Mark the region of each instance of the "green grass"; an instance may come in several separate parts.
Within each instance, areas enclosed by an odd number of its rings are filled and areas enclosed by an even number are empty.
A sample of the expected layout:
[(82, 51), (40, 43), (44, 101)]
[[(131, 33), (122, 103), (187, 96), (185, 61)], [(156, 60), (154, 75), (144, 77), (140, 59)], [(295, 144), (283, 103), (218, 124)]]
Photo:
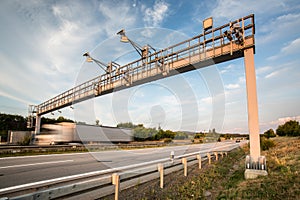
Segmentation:
[(239, 149), (232, 152), (229, 156), (224, 158), (219, 162), (215, 162), (209, 166), (197, 175), (193, 177), (191, 181), (186, 182), (182, 185), (178, 185), (174, 190), (180, 191), (174, 196), (171, 191), (167, 197), (173, 199), (184, 199), (188, 197), (187, 199), (204, 199), (205, 192), (209, 191), (212, 195), (213, 199), (217, 198), (218, 199), (227, 198), (230, 196), (225, 193), (219, 191), (229, 190), (233, 188), (243, 180), (243, 175), (244, 171), (240, 169), (242, 167), (234, 164), (241, 159), (243, 160), (245, 156), (245, 152), (241, 149)]
[[(205, 193), (211, 194), (211, 199), (259, 199), (279, 199), (283, 199), (287, 200), (292, 199), (300, 199), (300, 178), (299, 174), (300, 170), (300, 138), (279, 137), (271, 140), (276, 145), (261, 153), (267, 157), (268, 176), (250, 180), (244, 180), (244, 169), (245, 156), (249, 154), (249, 150), (247, 146), (242, 149), (236, 149), (219, 161), (215, 161), (210, 165), (206, 165), (200, 170), (195, 166), (189, 168), (188, 177), (184, 177), (181, 171), (173, 173), (165, 177), (165, 185), (163, 189), (159, 189), (159, 180), (155, 180), (135, 187), (121, 192), (119, 197), (122, 199), (199, 199), (205, 199)], [(111, 196), (104, 199), (113, 199), (113, 196)]]
[(256, 179), (252, 180), (243, 180), (236, 188), (232, 188), (231, 191), (227, 191), (229, 195), (233, 195), (233, 199), (300, 199), (300, 178), (299, 176), (300, 164), (299, 160), (300, 156), (299, 150), (300, 144), (299, 138), (294, 138), (282, 137), (280, 138), (274, 138), (275, 147), (271, 148), (267, 151), (262, 152), (263, 155), (266, 155), (267, 161), (268, 171), (269, 175), (265, 177), (260, 177)]

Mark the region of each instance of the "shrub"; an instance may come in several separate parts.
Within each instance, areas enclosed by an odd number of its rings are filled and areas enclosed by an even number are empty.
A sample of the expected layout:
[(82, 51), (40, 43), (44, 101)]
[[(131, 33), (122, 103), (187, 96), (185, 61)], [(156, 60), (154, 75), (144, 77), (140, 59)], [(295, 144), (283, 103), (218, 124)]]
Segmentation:
[(172, 142), (172, 138), (165, 138), (164, 141), (164, 143), (171, 143)]
[(300, 127), (299, 122), (294, 120), (291, 120), (282, 125), (278, 126), (278, 128), (276, 130), (276, 134), (280, 136), (300, 136)]
[(265, 131), (263, 135), (267, 138), (276, 137), (276, 135), (273, 129), (268, 129), (270, 130)]
[(262, 150), (269, 150), (269, 148), (271, 148), (275, 146), (275, 144), (273, 140), (268, 139), (264, 137), (261, 137), (260, 140), (260, 142)]
[(21, 142), (18, 142), (18, 145), (24, 146), (28, 146), (30, 144), (32, 137), (30, 136), (26, 136), (26, 138), (25, 136)]

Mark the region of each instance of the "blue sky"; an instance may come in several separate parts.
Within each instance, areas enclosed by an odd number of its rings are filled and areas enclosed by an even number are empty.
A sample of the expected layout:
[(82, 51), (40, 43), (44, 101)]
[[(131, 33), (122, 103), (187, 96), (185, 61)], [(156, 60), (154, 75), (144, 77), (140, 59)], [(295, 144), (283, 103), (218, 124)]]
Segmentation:
[[(29, 104), (37, 105), (73, 87), (77, 84), (100, 75), (103, 71), (95, 64), (85, 63), (82, 54), (88, 51), (96, 58), (104, 62), (114, 61), (124, 64), (134, 58), (138, 58), (138, 55), (129, 44), (122, 44), (115, 33), (124, 27), (131, 39), (143, 45), (148, 43), (158, 49), (163, 48), (202, 33), (202, 20), (212, 15), (215, 27), (250, 14), (254, 12), (256, 23), (256, 47), (255, 62), (257, 81), (260, 131), (263, 132), (270, 128), (274, 128), (290, 119), (300, 120), (300, 57), (300, 4), (298, 0), (278, 1), (271, 0), (259, 1), (228, 1), (207, 1), (192, 0), (186, 1), (140, 1), (136, 0), (120, 1), (45, 1), (31, 0), (25, 1), (1, 0), (0, 5), (0, 112), (15, 114), (27, 115), (27, 108)], [(246, 91), (243, 58), (201, 69), (125, 90), (74, 105), (74, 110), (68, 108), (62, 109), (62, 113), (55, 112), (54, 116), (49, 114), (45, 117), (57, 117), (61, 115), (79, 121), (94, 123), (98, 118), (101, 124), (113, 126), (120, 122), (142, 123), (149, 127), (156, 127), (160, 124), (163, 129), (201, 131), (215, 128), (220, 132), (248, 133)]]

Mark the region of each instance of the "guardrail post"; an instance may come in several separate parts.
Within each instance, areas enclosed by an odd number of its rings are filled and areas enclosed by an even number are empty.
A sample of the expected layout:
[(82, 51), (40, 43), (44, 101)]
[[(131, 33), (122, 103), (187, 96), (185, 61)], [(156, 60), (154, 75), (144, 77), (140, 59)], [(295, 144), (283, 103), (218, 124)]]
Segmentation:
[(170, 156), (171, 161), (173, 164), (175, 156), (175, 155), (174, 151), (171, 151)]
[(160, 188), (163, 188), (164, 182), (164, 165), (160, 163), (159, 165), (158, 163), (158, 169), (160, 176)]
[(186, 158), (182, 158), (182, 163), (184, 166), (184, 176), (187, 176), (187, 159)]
[(216, 156), (216, 161), (218, 161), (218, 152), (214, 152), (215, 158)]
[(202, 167), (202, 165), (201, 161), (202, 163), (201, 159), (201, 155), (197, 155), (196, 157), (197, 157), (199, 164), (199, 169), (203, 168)]
[(207, 153), (208, 163), (209, 164), (211, 164), (211, 157), (210, 153)]
[(119, 175), (120, 174), (114, 173), (112, 175), (112, 184), (115, 185), (115, 200), (118, 200), (119, 190), (120, 178), (119, 180)]

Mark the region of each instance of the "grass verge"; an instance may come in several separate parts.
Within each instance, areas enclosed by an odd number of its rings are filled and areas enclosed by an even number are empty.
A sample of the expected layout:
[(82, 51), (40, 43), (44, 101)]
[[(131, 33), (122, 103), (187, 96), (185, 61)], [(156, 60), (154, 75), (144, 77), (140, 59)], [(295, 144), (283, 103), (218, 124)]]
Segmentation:
[[(165, 176), (165, 184), (163, 189), (159, 188), (159, 180), (154, 180), (131, 188), (120, 192), (120, 199), (184, 199), (300, 199), (300, 180), (299, 176), (300, 162), (300, 142), (299, 138), (274, 138), (275, 147), (261, 153), (267, 157), (268, 171), (269, 175), (264, 177), (258, 177), (257, 179), (249, 180), (244, 180), (244, 169), (245, 155), (249, 154), (249, 149), (246, 147), (234, 150), (230, 154), (219, 161), (215, 161), (210, 165), (206, 164), (200, 171), (196, 166), (189, 167), (188, 176), (184, 178), (182, 170)], [(103, 198), (106, 199), (113, 199), (113, 195)]]
[(228, 199), (296, 199), (300, 199), (300, 179), (299, 175), (300, 165), (300, 151), (299, 153), (300, 145), (300, 138), (294, 137), (278, 137), (273, 139), (275, 146), (266, 151), (262, 151), (262, 155), (265, 155), (267, 159), (268, 176), (262, 177), (252, 180), (244, 180), (235, 188), (231, 188), (225, 191), (226, 197), (231, 197)]
[(27, 150), (20, 152), (10, 152), (2, 153), (0, 154), (0, 158), (9, 157), (26, 156), (44, 155), (56, 154), (60, 154), (77, 153), (81, 153), (88, 152), (88, 150), (84, 148), (78, 148), (74, 149), (41, 149), (36, 151), (32, 150)]

